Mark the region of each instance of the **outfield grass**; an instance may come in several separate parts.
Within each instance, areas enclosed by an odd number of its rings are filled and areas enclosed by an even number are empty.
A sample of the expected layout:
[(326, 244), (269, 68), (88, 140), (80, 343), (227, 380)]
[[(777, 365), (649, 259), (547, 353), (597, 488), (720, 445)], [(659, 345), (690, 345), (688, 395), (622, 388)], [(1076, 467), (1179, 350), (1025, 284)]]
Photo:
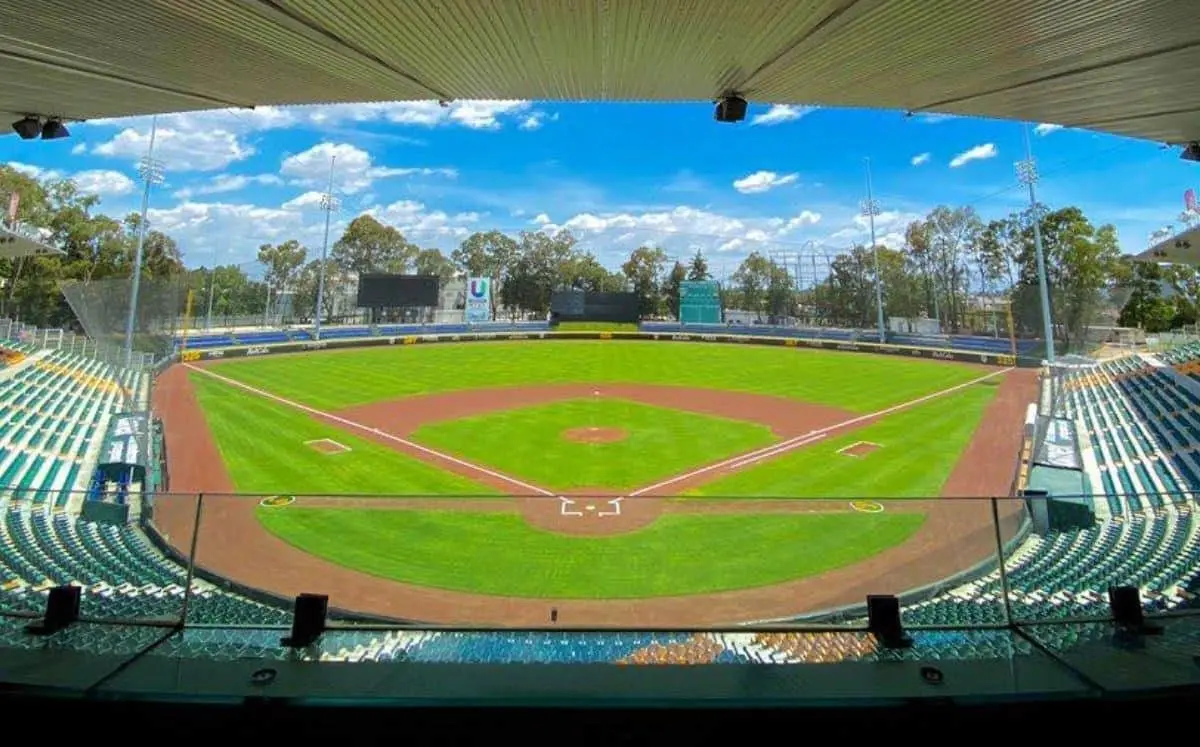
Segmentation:
[(611, 340), (530, 341), (419, 344), (228, 360), (213, 364), (220, 374), (326, 411), (424, 393), (522, 385), (574, 383), (642, 383), (709, 388), (775, 395), (866, 413), (977, 378), (980, 369), (951, 363), (901, 357), (751, 345)]
[(446, 511), (311, 509), (291, 507), (259, 510), (260, 519), (271, 532), (298, 548), (338, 564), (373, 575), (429, 587), (482, 594), (541, 598), (628, 599), (706, 593), (763, 586), (809, 576), (852, 564), (908, 539), (925, 519), (917, 513), (853, 514), (690, 515), (668, 514), (640, 531), (603, 537), (568, 536), (532, 528), (517, 513), (469, 513)]
[[(495, 494), (494, 490), (320, 422), (303, 413), (192, 371), (189, 376), (223, 460), (238, 491), (255, 494), (297, 494), (326, 495), (345, 494), (474, 495)], [(323, 455), (303, 443), (328, 437), (352, 449), (348, 452)], [(174, 455), (178, 459), (187, 459), (188, 455)]]
[[(501, 410), (456, 420), (436, 422), (421, 427), (411, 436), (414, 441), (555, 490), (596, 487), (624, 490), (642, 486), (698, 466), (777, 441), (768, 426), (671, 409), (661, 408), (621, 399), (583, 398), (508, 410)], [(581, 443), (563, 438), (563, 431), (581, 427), (619, 428), (627, 432), (626, 439), (609, 443)]]
[[(926, 497), (938, 495), (978, 425), (987, 406), (995, 396), (999, 380), (995, 378), (893, 414), (864, 427), (819, 442), (753, 468), (742, 471), (703, 486), (687, 495), (740, 497), (851, 498)], [(860, 458), (837, 454), (838, 450), (860, 441), (872, 442), (882, 447)]]

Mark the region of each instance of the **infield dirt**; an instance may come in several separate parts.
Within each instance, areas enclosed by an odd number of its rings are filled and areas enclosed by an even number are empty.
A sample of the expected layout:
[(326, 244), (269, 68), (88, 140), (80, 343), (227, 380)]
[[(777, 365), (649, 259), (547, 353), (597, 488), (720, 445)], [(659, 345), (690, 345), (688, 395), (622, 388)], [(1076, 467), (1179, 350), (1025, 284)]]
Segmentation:
[[(398, 619), (451, 623), (527, 626), (546, 624), (553, 605), (560, 625), (667, 626), (706, 626), (785, 617), (861, 602), (868, 593), (897, 592), (932, 583), (996, 555), (991, 502), (949, 500), (957, 496), (1008, 495), (1014, 472), (1024, 410), (1036, 393), (1037, 371), (1016, 369), (998, 375), (998, 391), (943, 490), (943, 498), (889, 505), (888, 510), (924, 511), (928, 519), (909, 541), (856, 564), (816, 576), (766, 587), (704, 595), (638, 600), (557, 600), (486, 596), (421, 587), (366, 575), (298, 550), (267, 531), (256, 517), (258, 498), (229, 495), (235, 490), (189, 381), (187, 367), (177, 365), (160, 375), (153, 405), (165, 422), (172, 494), (157, 501), (154, 521), (165, 538), (185, 554), (190, 546), (198, 493), (205, 493), (196, 551), (200, 568), (251, 587), (288, 597), (304, 591), (328, 593), (333, 607)], [(293, 505), (356, 507), (377, 509), (426, 507), (460, 511), (519, 510), (531, 524), (562, 533), (592, 535), (629, 531), (648, 524), (664, 512), (738, 512), (849, 510), (843, 501), (667, 500), (654, 495), (677, 494), (745, 467), (736, 462), (620, 501), (620, 515), (597, 516), (614, 495), (600, 487), (570, 498), (582, 516), (564, 514), (564, 503), (554, 496), (500, 498), (483, 501), (356, 501), (346, 498), (301, 498)], [(523, 406), (594, 393), (600, 387), (591, 384), (526, 388), (487, 390), (425, 396), (338, 412), (331, 423), (345, 429), (347, 420), (361, 425), (355, 433), (512, 494), (512, 483), (430, 455), (372, 431), (406, 435), (425, 423), (506, 407)], [(603, 394), (668, 407), (764, 423), (782, 438), (793, 438), (822, 429), (834, 432), (850, 413), (773, 397), (657, 386), (604, 385)], [(1002, 527), (1010, 537), (1019, 519), (1020, 501), (1001, 502)], [(855, 419), (846, 431), (869, 425), (871, 419)]]

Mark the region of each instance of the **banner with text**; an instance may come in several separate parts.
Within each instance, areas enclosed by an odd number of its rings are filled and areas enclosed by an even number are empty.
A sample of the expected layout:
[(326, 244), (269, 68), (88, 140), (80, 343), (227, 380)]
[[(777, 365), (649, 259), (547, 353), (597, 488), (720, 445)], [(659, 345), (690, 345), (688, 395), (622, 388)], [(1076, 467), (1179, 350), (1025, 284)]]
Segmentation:
[(490, 278), (482, 277), (468, 278), (468, 284), (465, 305), (465, 318), (467, 323), (485, 323), (491, 321), (492, 303)]

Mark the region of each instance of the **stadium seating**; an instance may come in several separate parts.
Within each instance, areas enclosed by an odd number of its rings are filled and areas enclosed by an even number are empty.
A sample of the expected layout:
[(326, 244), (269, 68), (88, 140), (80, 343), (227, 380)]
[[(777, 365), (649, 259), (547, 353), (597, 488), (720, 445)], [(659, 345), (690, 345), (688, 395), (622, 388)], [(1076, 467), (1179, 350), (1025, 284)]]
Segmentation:
[[(1107, 611), (1106, 589), (1113, 584), (1137, 584), (1152, 611), (1196, 606), (1200, 595), (1200, 460), (1200, 369), (1200, 345), (1156, 357), (1135, 357), (1071, 368), (1060, 373), (1059, 415), (1077, 420), (1095, 458), (1089, 466), (1102, 508), (1093, 527), (1028, 535), (1008, 554), (1004, 577), (993, 567), (902, 608), (907, 626), (963, 627), (1004, 623), (1005, 583), (1009, 608), (1015, 620), (1103, 616)], [(0, 611), (35, 614), (42, 609), (48, 588), (66, 582), (83, 587), (83, 615), (103, 619), (171, 620), (179, 617), (188, 580), (185, 568), (155, 546), (134, 517), (122, 525), (80, 519), (79, 504), (88, 491), (137, 505), (137, 485), (97, 483), (92, 472), (112, 414), (148, 404), (148, 377), (68, 354), (13, 345), (0, 362), (0, 567)], [(338, 630), (309, 657), (340, 661), (499, 662), (610, 662), (636, 664), (780, 663), (876, 660), (919, 655), (882, 651), (864, 634), (754, 633), (719, 634), (414, 631)], [(172, 636), (160, 650), (171, 656), (281, 658), (280, 631), (290, 620), (289, 609), (194, 577), (188, 612), (189, 628)], [(921, 657), (982, 658), (1008, 654), (1021, 644), (987, 630), (916, 630)], [(140, 631), (86, 626), (77, 631), (78, 647), (93, 650), (140, 644)], [(404, 335), (427, 329), (407, 324), (342, 329), (348, 334)], [(1077, 627), (1055, 627), (1043, 635), (1064, 645), (1084, 639)], [(16, 640), (13, 627), (0, 626), (0, 645)], [(282, 333), (291, 341), (309, 333), (305, 329)], [(445, 325), (438, 330), (470, 331), (466, 325)], [(245, 345), (246, 335), (224, 337)]]

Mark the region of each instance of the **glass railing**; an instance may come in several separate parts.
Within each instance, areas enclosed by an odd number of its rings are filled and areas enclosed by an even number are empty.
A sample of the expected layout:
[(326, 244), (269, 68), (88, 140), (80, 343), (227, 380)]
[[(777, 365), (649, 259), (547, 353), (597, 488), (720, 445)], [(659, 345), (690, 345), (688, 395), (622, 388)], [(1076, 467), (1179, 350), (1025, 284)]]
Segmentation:
[(1013, 624), (1106, 620), (1110, 614), (1107, 590), (1114, 586), (1137, 586), (1147, 616), (1186, 614), (1200, 606), (1200, 514), (1191, 495), (1144, 497), (1125, 514), (1097, 513), (1088, 499), (1004, 498), (905, 500), (590, 496), (556, 497), (275, 496), (162, 494), (152, 497), (9, 491), (0, 500), (0, 614), (40, 616), (50, 588), (64, 584), (81, 586), (81, 618), (95, 622), (182, 625), (191, 628), (285, 628), (290, 624), (292, 599), (302, 592), (328, 595), (331, 621), (360, 628), (738, 630), (750, 628), (865, 629), (867, 595), (898, 596), (904, 626), (914, 629), (989, 629)]
[[(129, 658), (186, 661), (629, 664), (801, 664), (886, 661), (977, 662), (1022, 659), (1062, 663), (1107, 641), (1114, 631), (1108, 587), (1136, 586), (1147, 618), (1185, 632), (1185, 642), (1200, 635), (1200, 516), (1193, 495), (1145, 496), (1125, 513), (1097, 512), (1090, 499), (1002, 498), (912, 500), (579, 496), (432, 497), (163, 494), (151, 497), (10, 491), (0, 497), (0, 647), (11, 652), (84, 654), (112, 666)], [(296, 650), (281, 644), (291, 625), (293, 599), (302, 592), (329, 596), (326, 632), (313, 644)], [(34, 635), (25, 629), (42, 619), (52, 587), (80, 586), (79, 621), (52, 635)], [(896, 648), (870, 630), (867, 595), (895, 595), (911, 646)], [(1190, 650), (1175, 638), (1162, 656)]]

